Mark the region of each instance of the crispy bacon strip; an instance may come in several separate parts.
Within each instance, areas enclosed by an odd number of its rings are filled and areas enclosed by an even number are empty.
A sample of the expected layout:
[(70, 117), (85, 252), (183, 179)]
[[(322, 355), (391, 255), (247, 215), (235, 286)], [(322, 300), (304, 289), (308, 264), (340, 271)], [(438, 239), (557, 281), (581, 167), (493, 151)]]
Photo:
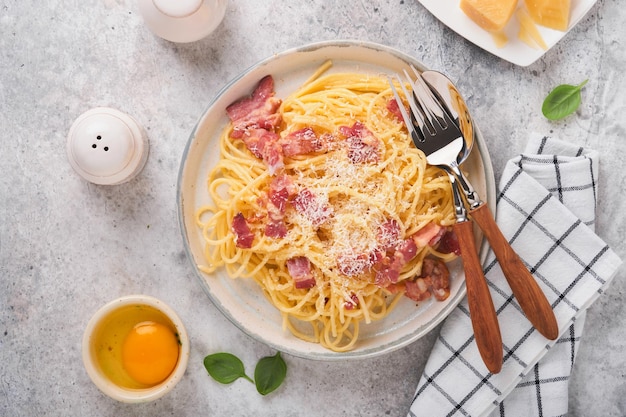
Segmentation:
[(437, 251), (444, 253), (453, 253), (459, 256), (461, 255), (460, 246), (458, 239), (456, 235), (452, 229), (446, 231), (439, 242), (437, 246)]
[(280, 136), (274, 132), (283, 120), (278, 110), (282, 101), (274, 96), (274, 82), (272, 77), (268, 75), (261, 79), (251, 96), (243, 98), (233, 103), (225, 109), (234, 126), (230, 136), (234, 139), (242, 139), (246, 146), (257, 158), (262, 159), (268, 168), (271, 176), (283, 168), (283, 150), (279, 142)]
[(282, 121), (281, 116), (277, 111), (282, 102), (280, 98), (274, 97), (274, 80), (270, 74), (261, 79), (251, 96), (240, 99), (229, 105), (226, 109), (227, 114), (233, 123), (234, 127), (231, 137), (236, 138), (241, 138), (246, 130), (250, 128), (261, 128), (272, 132)]
[(269, 190), (269, 199), (272, 204), (277, 207), (280, 213), (284, 213), (291, 199), (296, 194), (296, 188), (291, 177), (284, 173), (272, 179)]
[(404, 119), (400, 110), (399, 104), (398, 103), (396, 99), (395, 98), (388, 101), (386, 107), (388, 111), (396, 117), (399, 121), (404, 122)]
[(270, 184), (266, 206), (268, 213), (267, 219), (268, 219), (264, 232), (266, 236), (276, 238), (282, 238), (286, 236), (288, 231), (284, 215), (286, 209), (289, 204), (291, 199), (295, 192), (295, 186), (292, 180), (288, 175), (283, 173), (273, 178)]
[(449, 271), (445, 263), (440, 260), (426, 257), (423, 261), (421, 275), (414, 280), (405, 280), (405, 295), (409, 298), (415, 301), (422, 301), (429, 298), (432, 293), (437, 301), (444, 301), (449, 297), (450, 293)]
[(299, 256), (287, 260), (286, 265), (289, 273), (293, 279), (295, 288), (302, 289), (307, 289), (315, 286), (316, 281), (313, 275), (309, 259), (303, 256)]
[(423, 301), (431, 297), (431, 293), (430, 290), (431, 284), (428, 279), (422, 278), (421, 277), (414, 280), (415, 281), (407, 280), (404, 282), (405, 286), (405, 296), (413, 300), (418, 302)]
[(242, 213), (239, 213), (234, 216), (231, 227), (235, 237), (236, 247), (243, 248), (247, 249), (251, 247), (254, 239), (254, 235), (251, 231), (247, 223), (245, 218)]
[(426, 246), (435, 246), (439, 241), (446, 231), (446, 229), (439, 225), (433, 222), (431, 222), (411, 236), (418, 248), (422, 248)]
[(425, 258), (422, 267), (421, 277), (429, 277), (432, 287), (432, 292), (436, 299), (440, 301), (447, 299), (450, 293), (449, 282), (449, 271), (445, 263), (441, 260), (429, 258)]
[(391, 255), (386, 255), (379, 264), (375, 279), (376, 284), (382, 287), (397, 283), (401, 270), (409, 261), (415, 257), (418, 249), (413, 239), (409, 238), (402, 241)]
[(265, 227), (264, 234), (269, 237), (276, 238), (284, 238), (287, 234), (288, 230), (284, 218), (283, 214), (278, 211), (273, 205), (268, 205), (268, 221)]
[(279, 135), (273, 132), (263, 129), (257, 128), (244, 130), (244, 132), (241, 137), (247, 147), (257, 158), (262, 159), (270, 172), (270, 175), (273, 175), (284, 167), (283, 158), (283, 151), (281, 146), (279, 143)]
[(323, 149), (323, 142), (316, 134), (311, 127), (306, 127), (304, 128), (290, 133), (280, 140), (280, 142), (284, 156), (289, 157), (300, 155), (304, 155), (316, 152)]
[(379, 161), (381, 157), (380, 141), (366, 126), (359, 122), (355, 122), (352, 127), (344, 126), (339, 127), (339, 131), (346, 139), (348, 146), (348, 156), (352, 163), (358, 164), (375, 163)]
[[(407, 239), (400, 239), (401, 231), (399, 226), (395, 220), (389, 219), (380, 226), (378, 232), (378, 240), (380, 244), (380, 249), (375, 253), (378, 257), (374, 266), (376, 272), (375, 279), (375, 283), (379, 286), (385, 288), (390, 288), (398, 283), (399, 276), (403, 267), (416, 256), (418, 250), (426, 246), (434, 246), (439, 243), (442, 237), (446, 235), (447, 229), (441, 226), (431, 222)], [(407, 281), (409, 288), (405, 288), (406, 292), (410, 294), (410, 298), (422, 298), (414, 294), (426, 285), (427, 289), (432, 285), (428, 282), (419, 282)]]

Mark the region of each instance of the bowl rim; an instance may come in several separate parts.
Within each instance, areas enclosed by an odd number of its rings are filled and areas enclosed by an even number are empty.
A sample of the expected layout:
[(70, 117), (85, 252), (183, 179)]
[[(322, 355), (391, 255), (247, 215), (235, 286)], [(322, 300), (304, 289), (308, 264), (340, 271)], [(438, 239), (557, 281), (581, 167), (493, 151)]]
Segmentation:
[[(189, 336), (183, 323), (179, 316), (169, 305), (158, 299), (148, 295), (135, 294), (120, 297), (110, 301), (98, 309), (89, 320), (83, 334), (81, 350), (83, 363), (88, 375), (92, 381), (103, 393), (116, 400), (127, 403), (136, 403), (153, 401), (168, 393), (182, 378), (186, 370), (190, 354)], [(171, 320), (177, 331), (181, 345), (179, 357), (176, 366), (166, 380), (152, 387), (143, 389), (133, 389), (121, 387), (110, 381), (99, 369), (92, 354), (91, 342), (94, 330), (104, 318), (114, 311), (127, 306), (140, 304), (149, 306), (158, 310)]]

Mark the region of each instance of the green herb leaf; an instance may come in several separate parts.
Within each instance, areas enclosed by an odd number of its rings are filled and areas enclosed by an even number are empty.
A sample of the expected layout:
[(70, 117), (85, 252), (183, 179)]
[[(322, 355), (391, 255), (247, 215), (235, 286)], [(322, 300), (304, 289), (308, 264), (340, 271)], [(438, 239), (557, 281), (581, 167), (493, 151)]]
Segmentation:
[(244, 366), (241, 360), (235, 356), (229, 353), (217, 353), (215, 354), (209, 355), (204, 358), (204, 366), (212, 378), (223, 384), (229, 384), (242, 377), (253, 383), (252, 379), (245, 374)]
[(542, 112), (547, 119), (554, 120), (561, 119), (577, 110), (581, 102), (581, 90), (588, 80), (584, 80), (581, 84), (575, 86), (566, 84), (560, 85), (551, 91), (545, 99), (542, 106)]
[(267, 395), (279, 387), (286, 377), (286, 364), (280, 354), (278, 351), (275, 356), (261, 358), (256, 366), (254, 375), (256, 388), (259, 393), (263, 395)]

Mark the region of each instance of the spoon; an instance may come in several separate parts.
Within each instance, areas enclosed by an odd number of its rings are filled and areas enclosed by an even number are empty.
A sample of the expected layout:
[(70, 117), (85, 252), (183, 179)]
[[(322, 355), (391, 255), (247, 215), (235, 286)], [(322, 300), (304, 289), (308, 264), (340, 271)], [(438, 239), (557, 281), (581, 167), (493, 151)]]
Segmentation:
[(553, 311), (544, 293), (519, 257), (512, 248), (496, 224), (495, 219), (489, 208), (480, 198), (462, 172), (459, 167), (470, 155), (475, 137), (473, 122), (468, 109), (462, 97), (451, 81), (443, 74), (437, 71), (424, 71), (422, 75), (436, 93), (450, 113), (452, 118), (458, 125), (463, 135), (465, 143), (457, 158), (457, 165), (451, 167), (464, 193), (470, 208), (469, 213), (471, 217), (479, 226), (485, 235), (496, 257), (517, 301), (528, 319), (539, 332), (550, 340), (555, 340), (558, 336), (558, 325)]

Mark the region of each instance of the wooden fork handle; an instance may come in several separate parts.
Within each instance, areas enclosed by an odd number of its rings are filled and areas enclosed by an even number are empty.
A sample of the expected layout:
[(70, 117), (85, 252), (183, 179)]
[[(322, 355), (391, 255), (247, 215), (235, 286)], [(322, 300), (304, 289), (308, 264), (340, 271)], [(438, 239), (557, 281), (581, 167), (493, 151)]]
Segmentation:
[(482, 204), (476, 208), (470, 210), (470, 215), (483, 231), (496, 257), (517, 301), (528, 319), (539, 332), (550, 340), (555, 340), (558, 336), (558, 325), (553, 311), (544, 293), (517, 254), (503, 235), (496, 223), (494, 217), (486, 204)]
[(476, 249), (473, 231), (472, 221), (462, 221), (455, 224), (453, 228), (459, 242), (464, 269), (470, 315), (476, 343), (480, 354), (488, 370), (494, 374), (500, 372), (502, 367), (503, 355), (502, 339), (496, 313), (491, 296)]

